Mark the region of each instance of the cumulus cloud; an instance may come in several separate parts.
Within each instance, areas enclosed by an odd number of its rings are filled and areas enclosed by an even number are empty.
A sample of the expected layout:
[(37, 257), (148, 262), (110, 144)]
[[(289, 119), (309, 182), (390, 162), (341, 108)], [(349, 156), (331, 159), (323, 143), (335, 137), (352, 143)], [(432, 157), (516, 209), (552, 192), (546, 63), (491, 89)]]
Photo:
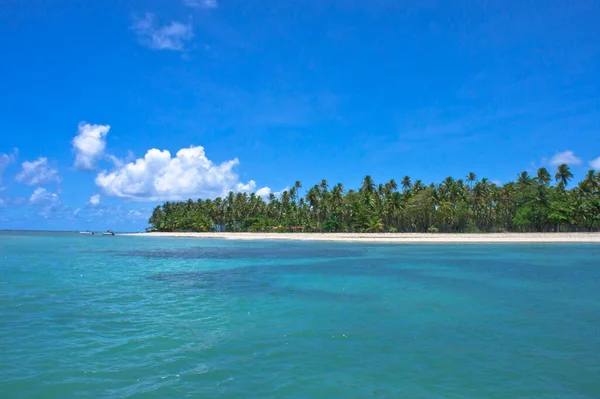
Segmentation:
[(178, 21), (174, 21), (167, 25), (160, 26), (157, 22), (155, 17), (152, 13), (147, 13), (141, 18), (135, 18), (131, 27), (138, 37), (139, 43), (149, 48), (157, 50), (185, 51), (186, 47), (186, 43), (194, 37), (191, 24), (186, 24)]
[(155, 201), (182, 200), (201, 197), (208, 198), (224, 195), (230, 191), (243, 191), (256, 188), (256, 183), (252, 181), (245, 183), (240, 182), (235, 168), (239, 163), (237, 158), (219, 164), (215, 164), (207, 158), (203, 146), (193, 146), (179, 150), (174, 158), (168, 150), (150, 149), (144, 157), (116, 168), (112, 172), (105, 171), (99, 174), (96, 179), (96, 183), (106, 196), (137, 200)]
[(254, 191), (256, 187), (256, 183), (254, 180), (250, 180), (249, 182), (245, 184), (243, 183), (238, 183), (236, 186), (236, 190), (234, 191), (245, 192), (252, 192)]
[(267, 186), (256, 191), (256, 195), (261, 196), (259, 197), (267, 198), (271, 193), (271, 189)]
[(18, 155), (18, 151), (17, 149), (13, 149), (12, 153), (7, 154), (3, 153), (0, 154), (0, 186), (1, 188), (3, 174), (5, 170), (8, 166), (16, 161)]
[(16, 180), (28, 185), (38, 185), (46, 183), (57, 182), (61, 181), (58, 171), (50, 166), (46, 157), (40, 157), (34, 161), (26, 161), (22, 163), (22, 169), (16, 176)]
[(576, 165), (583, 163), (581, 159), (575, 155), (573, 151), (568, 150), (566, 151), (557, 153), (551, 157), (549, 161), (550, 165), (556, 166), (561, 164)]
[(94, 170), (96, 161), (104, 155), (106, 144), (106, 137), (110, 129), (110, 125), (103, 125), (80, 123), (78, 127), (78, 134), (73, 138), (72, 142), (73, 150), (76, 156), (74, 165), (77, 170)]
[(101, 200), (100, 195), (96, 194), (91, 196), (89, 202), (92, 206), (96, 206), (99, 205)]
[(218, 3), (217, 0), (184, 0), (184, 4), (190, 7), (199, 8), (211, 9), (216, 8), (218, 7)]
[(54, 205), (60, 202), (58, 195), (55, 193), (48, 192), (45, 188), (38, 187), (33, 192), (29, 199), (30, 204), (35, 205)]
[(589, 164), (592, 168), (596, 170), (600, 170), (600, 156), (589, 162)]

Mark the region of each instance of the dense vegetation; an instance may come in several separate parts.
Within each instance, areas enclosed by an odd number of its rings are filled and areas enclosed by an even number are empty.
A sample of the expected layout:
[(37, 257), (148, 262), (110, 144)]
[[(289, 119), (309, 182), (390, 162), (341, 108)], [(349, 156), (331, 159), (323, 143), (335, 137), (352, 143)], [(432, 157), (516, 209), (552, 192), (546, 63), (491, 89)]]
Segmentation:
[(598, 231), (600, 227), (600, 173), (590, 170), (582, 181), (575, 187), (567, 189), (573, 175), (568, 166), (564, 164), (559, 166), (554, 178), (556, 185), (552, 185), (551, 173), (545, 168), (540, 168), (534, 177), (523, 171), (516, 181), (499, 186), (484, 178), (479, 180), (474, 173), (469, 173), (464, 180), (449, 177), (439, 184), (424, 185), (420, 180), (414, 182), (406, 175), (398, 185), (394, 180), (378, 185), (367, 175), (358, 190), (347, 190), (340, 184), (330, 187), (326, 180), (309, 188), (301, 195), (302, 184), (297, 181), (290, 190), (284, 191), (277, 197), (271, 194), (267, 200), (255, 194), (230, 192), (226, 198), (221, 198), (182, 202), (168, 202), (155, 208), (149, 222), (158, 231), (207, 231), (358, 232), (502, 232)]

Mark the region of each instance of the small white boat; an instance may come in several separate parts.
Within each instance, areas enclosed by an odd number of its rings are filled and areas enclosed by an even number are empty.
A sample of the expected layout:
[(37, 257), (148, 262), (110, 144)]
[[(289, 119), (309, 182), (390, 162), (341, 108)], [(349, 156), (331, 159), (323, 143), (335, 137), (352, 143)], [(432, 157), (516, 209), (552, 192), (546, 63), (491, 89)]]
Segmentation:
[(103, 236), (113, 236), (116, 234), (111, 230), (107, 230), (107, 231), (102, 233)]
[(89, 231), (85, 231), (79, 232), (79, 234), (88, 235), (94, 235), (94, 232), (87, 230)]

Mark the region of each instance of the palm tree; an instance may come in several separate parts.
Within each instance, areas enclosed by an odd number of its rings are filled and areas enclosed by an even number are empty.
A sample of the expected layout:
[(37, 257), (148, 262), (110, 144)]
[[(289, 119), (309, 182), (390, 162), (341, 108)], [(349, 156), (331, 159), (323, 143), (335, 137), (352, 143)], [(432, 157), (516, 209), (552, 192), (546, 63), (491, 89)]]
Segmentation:
[(308, 191), (306, 195), (306, 200), (308, 203), (310, 207), (311, 212), (315, 221), (317, 220), (318, 211), (319, 205), (320, 194), (319, 190), (319, 186), (315, 185), (314, 184)]
[(416, 180), (413, 186), (412, 187), (415, 192), (419, 192), (423, 190), (425, 187), (422, 182), (421, 180)]
[(536, 179), (540, 184), (547, 185), (550, 183), (551, 179), (550, 173), (548, 171), (545, 167), (542, 167), (537, 170), (537, 175)]
[(330, 198), (330, 194), (328, 191), (329, 186), (327, 180), (322, 179), (319, 186), (320, 194), (320, 220), (324, 223), (327, 218), (328, 214), (328, 210), (330, 206), (329, 200)]
[(595, 170), (589, 170), (586, 175), (584, 179), (581, 183), (582, 188), (586, 191), (589, 192), (596, 192), (600, 184), (600, 178), (599, 180), (600, 175), (596, 174)]
[(373, 218), (368, 221), (366, 226), (365, 227), (365, 231), (368, 232), (380, 232), (384, 230), (384, 226), (381, 220), (377, 218)]
[(299, 195), (299, 191), (302, 186), (301, 182), (297, 180), (294, 184), (293, 187), (295, 189), (296, 199)]
[(299, 194), (300, 190), (302, 186), (301, 182), (297, 180), (294, 184), (290, 191), (291, 195), (292, 204), (294, 217), (295, 221), (294, 221), (296, 226), (297, 225), (301, 218), (301, 210), (297, 203), (298, 198), (302, 199)]
[(523, 186), (529, 185), (531, 183), (531, 179), (532, 180), (527, 171), (522, 171), (518, 176), (517, 183)]
[(179, 202), (167, 202), (155, 208), (148, 222), (155, 228), (164, 231), (206, 231), (212, 229), (234, 231), (248, 231), (295, 230), (295, 226), (312, 227), (329, 231), (415, 231), (465, 232), (473, 228), (483, 231), (556, 231), (564, 229), (584, 231), (600, 231), (600, 174), (591, 169), (579, 184), (570, 190), (565, 189), (574, 176), (567, 165), (560, 165), (555, 176), (558, 185), (550, 186), (550, 175), (545, 168), (539, 168), (534, 179), (526, 172), (519, 173), (517, 182), (508, 182), (499, 188), (486, 178), (466, 177), (472, 185), (471, 189), (462, 179), (455, 180), (450, 176), (438, 183), (425, 184), (418, 179), (412, 186), (409, 176), (402, 180), (403, 194), (396, 191), (397, 185), (393, 179), (377, 186), (369, 175), (364, 178), (359, 190), (345, 190), (339, 182), (330, 191), (326, 179), (311, 187), (303, 198), (298, 196), (299, 182), (279, 196), (270, 193), (267, 202), (255, 193), (229, 192), (224, 198), (188, 200)]
[(342, 204), (344, 193), (344, 188), (342, 184), (338, 182), (333, 188), (331, 194), (331, 198), (334, 212), (338, 212)]
[(557, 172), (555, 176), (555, 180), (558, 182), (559, 188), (566, 188), (569, 182), (574, 176), (570, 170), (569, 166), (566, 164), (562, 164), (558, 166), (558, 168)]
[(397, 190), (398, 185), (394, 179), (390, 179), (390, 180), (387, 184), (390, 190), (390, 191), (394, 192), (393, 191)]
[(327, 191), (329, 186), (328, 183), (326, 179), (322, 179), (320, 184), (319, 187), (321, 191), (321, 192), (326, 193)]
[(375, 184), (371, 176), (370, 175), (366, 175), (363, 180), (361, 188), (361, 191), (364, 192), (371, 194), (374, 193), (375, 189)]
[(469, 172), (466, 178), (466, 180), (468, 183), (470, 188), (472, 189), (474, 182), (476, 182), (477, 178), (476, 174), (473, 172)]
[(410, 177), (407, 175), (402, 179), (401, 184), (403, 191), (409, 190), (412, 186), (412, 183)]

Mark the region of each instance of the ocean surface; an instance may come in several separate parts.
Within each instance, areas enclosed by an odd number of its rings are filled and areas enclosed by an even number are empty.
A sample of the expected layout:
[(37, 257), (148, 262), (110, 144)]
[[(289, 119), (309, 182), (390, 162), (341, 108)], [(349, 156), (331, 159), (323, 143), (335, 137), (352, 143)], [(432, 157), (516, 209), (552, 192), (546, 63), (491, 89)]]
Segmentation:
[(0, 398), (26, 398), (261, 398), (600, 398), (600, 244), (403, 245), (211, 240), (146, 237), (108, 237), (65, 234), (0, 232)]

